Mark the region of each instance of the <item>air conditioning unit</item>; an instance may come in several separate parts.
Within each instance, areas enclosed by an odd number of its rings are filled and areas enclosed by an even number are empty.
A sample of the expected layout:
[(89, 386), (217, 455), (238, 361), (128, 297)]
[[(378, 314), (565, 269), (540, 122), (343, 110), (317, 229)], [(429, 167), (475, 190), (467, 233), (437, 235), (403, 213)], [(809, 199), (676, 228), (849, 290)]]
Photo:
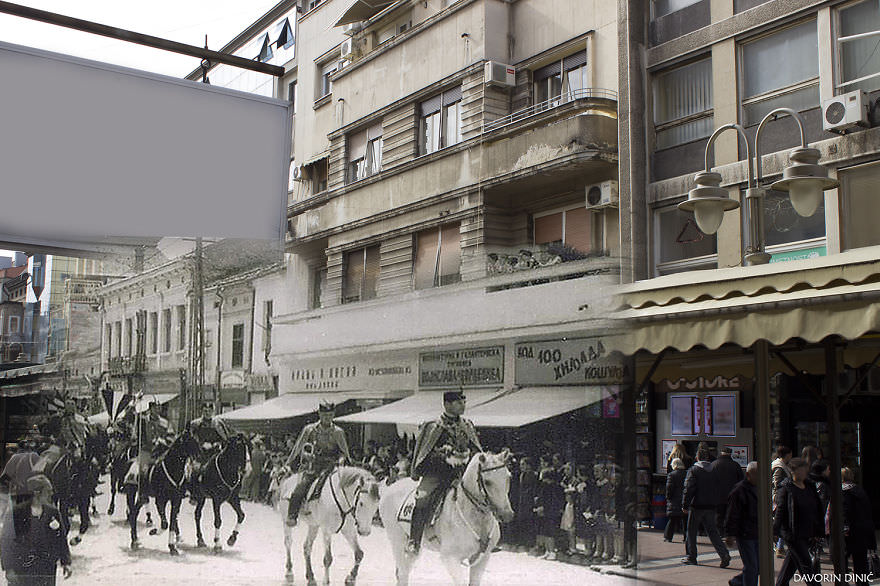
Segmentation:
[(292, 176), (293, 180), (297, 181), (301, 180), (303, 175), (302, 168), (300, 165), (297, 165), (293, 167), (292, 172)]
[(488, 61), (485, 65), (485, 83), (489, 85), (493, 85), (505, 87), (511, 87), (515, 86), (515, 69), (513, 66), (494, 61)]
[(846, 130), (856, 126), (868, 126), (868, 105), (867, 94), (863, 91), (858, 90), (839, 95), (822, 102), (823, 128), (827, 131), (842, 133)]
[(608, 207), (616, 207), (619, 201), (618, 190), (618, 182), (614, 179), (600, 183), (586, 186), (586, 207), (589, 209), (598, 209)]
[(361, 31), (365, 28), (364, 22), (360, 21), (361, 22), (355, 22), (343, 25), (342, 30), (343, 34), (350, 36), (352, 36)]
[(341, 45), (340, 54), (342, 60), (350, 59), (352, 52), (353, 45), (352, 41), (353, 40), (349, 38), (344, 41)]

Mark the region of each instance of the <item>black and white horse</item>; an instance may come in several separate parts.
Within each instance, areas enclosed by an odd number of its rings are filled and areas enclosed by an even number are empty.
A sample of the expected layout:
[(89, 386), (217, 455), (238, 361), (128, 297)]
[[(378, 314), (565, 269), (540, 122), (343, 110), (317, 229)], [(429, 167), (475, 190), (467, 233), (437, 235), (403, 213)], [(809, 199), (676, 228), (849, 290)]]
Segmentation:
[(215, 552), (221, 551), (220, 538), (220, 529), (222, 524), (221, 511), (221, 503), (228, 502), (237, 514), (237, 522), (226, 544), (231, 547), (235, 544), (245, 516), (242, 509), (239, 495), (249, 447), (246, 439), (240, 435), (233, 435), (221, 451), (209, 459), (200, 472), (200, 477), (193, 480), (191, 494), (196, 501), (195, 520), (198, 547), (205, 547), (201, 526), (202, 511), (206, 500), (210, 498), (212, 502), (215, 529), (213, 547)]

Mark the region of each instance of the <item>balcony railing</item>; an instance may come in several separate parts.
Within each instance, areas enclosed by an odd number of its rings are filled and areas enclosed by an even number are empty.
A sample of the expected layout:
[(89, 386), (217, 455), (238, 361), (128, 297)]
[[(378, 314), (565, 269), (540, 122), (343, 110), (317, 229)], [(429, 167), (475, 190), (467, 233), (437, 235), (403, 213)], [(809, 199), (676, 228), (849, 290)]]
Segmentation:
[(618, 95), (616, 91), (600, 88), (587, 88), (566, 92), (560, 96), (521, 109), (501, 118), (485, 123), (484, 131), (492, 130), (516, 123), (571, 102), (582, 99), (604, 99), (617, 101)]

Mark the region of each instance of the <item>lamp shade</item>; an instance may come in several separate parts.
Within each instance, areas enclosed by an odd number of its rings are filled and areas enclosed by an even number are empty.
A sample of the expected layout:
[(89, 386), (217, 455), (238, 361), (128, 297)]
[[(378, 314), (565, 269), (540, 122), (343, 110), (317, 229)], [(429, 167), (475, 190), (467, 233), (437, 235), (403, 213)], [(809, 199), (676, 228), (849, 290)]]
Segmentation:
[(820, 153), (817, 149), (800, 147), (790, 151), (790, 165), (784, 169), (782, 179), (772, 184), (771, 189), (788, 192), (793, 207), (798, 214), (805, 217), (811, 216), (815, 212), (822, 200), (822, 191), (835, 188), (840, 184), (837, 180), (828, 177), (828, 171), (826, 167), (818, 164)]
[(719, 228), (722, 222), (724, 212), (738, 208), (739, 202), (730, 198), (728, 191), (720, 187), (721, 177), (719, 173), (708, 171), (703, 171), (695, 175), (696, 187), (688, 192), (688, 199), (677, 206), (681, 210), (695, 213), (696, 222), (701, 231), (706, 234), (714, 234)]

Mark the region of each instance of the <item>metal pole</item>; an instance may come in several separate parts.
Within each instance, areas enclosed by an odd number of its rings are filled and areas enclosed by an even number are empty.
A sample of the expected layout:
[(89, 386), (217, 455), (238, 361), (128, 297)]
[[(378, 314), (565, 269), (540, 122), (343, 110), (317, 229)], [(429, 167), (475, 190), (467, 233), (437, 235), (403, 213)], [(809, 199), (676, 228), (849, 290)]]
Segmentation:
[(5, 13), (58, 26), (69, 28), (128, 42), (208, 60), (212, 63), (221, 63), (279, 77), (284, 75), (284, 68), (249, 59), (152, 36), (55, 13), (16, 4), (0, 0), (0, 13)]
[(824, 344), (825, 356), (825, 384), (828, 432), (830, 440), (831, 494), (831, 558), (836, 574), (841, 575), (846, 572), (846, 563), (843, 539), (843, 520), (841, 470), (841, 453), (839, 401), (838, 392), (838, 372), (837, 349), (833, 337), (826, 340)]
[(757, 484), (758, 498), (758, 532), (760, 585), (766, 586), (774, 584), (775, 571), (771, 545), (772, 541), (771, 522), (770, 457), (771, 452), (770, 437), (769, 364), (769, 342), (763, 339), (755, 342), (754, 346), (755, 374), (756, 383), (755, 394), (756, 459), (759, 471)]

